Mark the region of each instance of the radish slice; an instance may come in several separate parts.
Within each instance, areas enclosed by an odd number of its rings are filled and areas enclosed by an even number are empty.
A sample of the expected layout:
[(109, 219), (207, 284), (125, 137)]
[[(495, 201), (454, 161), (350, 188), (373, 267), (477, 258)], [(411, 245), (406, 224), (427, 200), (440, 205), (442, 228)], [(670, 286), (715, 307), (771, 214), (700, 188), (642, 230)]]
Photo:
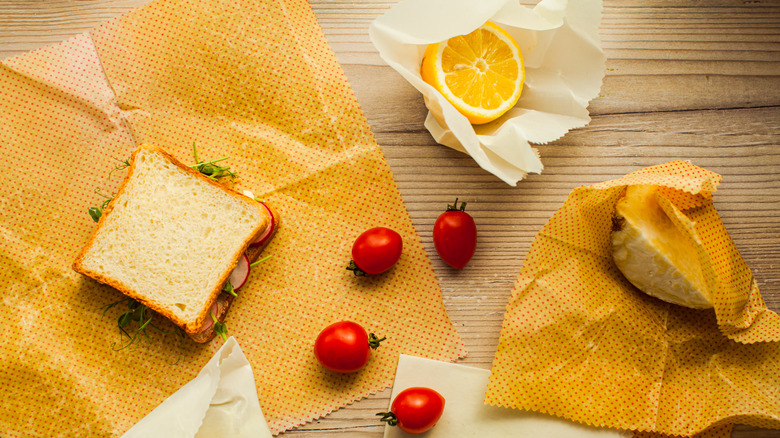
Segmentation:
[(219, 303), (218, 305), (219, 300), (215, 300), (210, 309), (210, 314), (205, 318), (204, 322), (199, 331), (200, 334), (208, 330), (212, 327), (214, 323), (211, 314), (218, 315), (219, 311)]
[(266, 243), (270, 238), (276, 227), (276, 222), (274, 217), (271, 211), (263, 202), (259, 202), (261, 206), (263, 206), (268, 213), (269, 217), (269, 223), (266, 229), (258, 238), (251, 242), (249, 246), (252, 247), (260, 246)]
[(219, 295), (210, 308), (210, 313), (204, 321), (200, 329), (199, 328), (199, 333), (203, 333), (207, 331), (213, 327), (214, 323), (213, 319), (211, 315), (217, 317), (224, 311), (225, 311), (230, 304), (232, 300), (230, 295), (224, 292)]
[(233, 287), (233, 290), (236, 291), (245, 284), (249, 275), (250, 269), (250, 263), (245, 253), (239, 260), (237, 265), (231, 273), (228, 279)]

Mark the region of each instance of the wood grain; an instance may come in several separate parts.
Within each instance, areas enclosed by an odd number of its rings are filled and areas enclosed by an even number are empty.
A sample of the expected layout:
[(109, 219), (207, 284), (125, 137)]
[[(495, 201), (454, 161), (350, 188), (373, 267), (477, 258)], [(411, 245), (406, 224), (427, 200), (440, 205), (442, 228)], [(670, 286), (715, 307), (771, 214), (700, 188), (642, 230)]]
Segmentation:
[[(605, 0), (600, 34), (608, 65), (600, 96), (590, 103), (591, 123), (549, 144), (537, 146), (545, 166), (542, 175), (532, 175), (512, 188), (480, 169), (469, 157), (435, 143), (423, 127), (426, 110), (420, 94), (384, 63), (368, 39), (368, 23), (395, 5), (396, 1), (364, 0), (311, 0), (311, 4), (324, 33), (343, 68), (391, 168), (415, 226), (422, 239), (441, 284), (444, 303), (471, 353), (462, 363), (489, 369), (497, 343), (505, 306), (522, 263), (536, 233), (576, 187), (615, 178), (642, 167), (684, 158), (724, 176), (714, 202), (731, 236), (753, 272), (769, 308), (780, 312), (780, 59), (780, 2), (761, 0), (741, 1)], [(66, 39), (149, 1), (144, 0), (3, 0), (0, 4), (0, 59), (15, 55)], [(431, 226), (440, 212), (457, 197), (467, 202), (479, 228), (479, 247), (467, 269), (455, 272), (438, 259), (432, 244)], [(380, 437), (383, 429), (373, 415), (388, 406), (389, 390), (384, 391), (284, 435), (300, 437)], [(749, 438), (780, 437), (780, 432), (737, 426), (732, 437)]]

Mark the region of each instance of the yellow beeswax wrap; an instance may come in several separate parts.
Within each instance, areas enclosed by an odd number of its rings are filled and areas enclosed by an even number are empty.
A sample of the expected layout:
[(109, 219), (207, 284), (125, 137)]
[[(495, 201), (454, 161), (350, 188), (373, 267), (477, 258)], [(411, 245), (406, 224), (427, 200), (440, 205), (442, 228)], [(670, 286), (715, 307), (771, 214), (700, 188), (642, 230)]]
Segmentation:
[[(141, 143), (157, 143), (184, 162), (191, 162), (194, 142), (203, 161), (228, 156), (227, 164), (240, 173), (237, 189), (247, 189), (279, 210), (282, 225), (265, 253), (273, 257), (254, 269), (227, 316), (228, 334), (235, 336), (253, 367), (262, 409), (272, 431), (277, 433), (326, 414), (392, 384), (399, 353), (450, 361), (465, 355), (464, 346), (445, 311), (437, 281), (382, 154), (344, 76), (306, 1), (158, 1), (66, 42), (0, 63), (0, 159), (15, 170), (0, 187), (0, 280), (4, 286), (0, 310), (4, 316), (4, 333), (0, 342), (0, 382), (5, 394), (0, 400), (0, 428), (4, 436), (118, 436), (192, 378), (223, 344), (220, 338), (203, 345), (153, 331), (132, 346), (115, 352), (121, 340), (116, 321), (124, 306), (103, 309), (122, 297), (118, 292), (73, 272), (70, 265), (95, 225), (85, 212), (115, 191), (124, 176), (122, 169), (109, 173)], [(312, 354), (312, 344), (322, 327), (340, 320), (353, 320), (386, 339), (362, 372), (342, 376), (322, 369)], [(383, 275), (361, 279), (346, 270), (353, 240), (364, 230), (379, 225), (391, 227), (403, 236), (404, 251), (396, 267)], [(155, 321), (164, 330), (174, 330), (170, 322)]]
[[(646, 432), (690, 436), (714, 427), (737, 423), (780, 429), (780, 344), (777, 340), (777, 315), (766, 308), (752, 278), (712, 206), (712, 195), (721, 177), (687, 162), (676, 161), (638, 171), (618, 180), (576, 189), (534, 239), (508, 305), (486, 395), (486, 403), (546, 413), (593, 425)], [(700, 256), (712, 281), (721, 282), (716, 291), (717, 309), (697, 310), (669, 304), (638, 291), (626, 280), (612, 262), (610, 234), (616, 202), (628, 184), (652, 184), (661, 186), (667, 206), (675, 206), (678, 223), (690, 226), (704, 244)], [(737, 302), (744, 303), (745, 312), (729, 312)], [(752, 317), (752, 326), (743, 324)]]
[[(715, 426), (695, 435), (690, 438), (730, 438), (734, 426), (730, 424), (725, 424), (727, 425)], [(666, 435), (653, 432), (634, 432), (631, 438), (675, 438), (674, 436)]]

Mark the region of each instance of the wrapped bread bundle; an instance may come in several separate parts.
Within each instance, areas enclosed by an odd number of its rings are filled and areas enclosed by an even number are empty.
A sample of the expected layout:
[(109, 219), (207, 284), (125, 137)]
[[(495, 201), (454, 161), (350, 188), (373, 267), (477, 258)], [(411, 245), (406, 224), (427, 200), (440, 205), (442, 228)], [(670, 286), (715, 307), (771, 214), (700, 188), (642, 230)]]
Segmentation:
[(780, 400), (777, 396), (777, 377), (780, 371), (780, 316), (765, 305), (753, 275), (731, 239), (714, 206), (712, 197), (722, 177), (685, 161), (675, 161), (639, 170), (615, 180), (577, 188), (537, 235), (524, 262), (506, 311), (485, 400), (487, 404), (549, 414), (591, 425), (654, 434), (689, 436), (717, 429), (726, 433), (730, 424), (745, 424), (766, 428), (780, 429)]
[(713, 301), (701, 265), (697, 251), (701, 244), (679, 229), (658, 201), (658, 186), (650, 185), (636, 185), (627, 187), (625, 193), (617, 203), (611, 238), (613, 250), (613, 260), (618, 268), (632, 284), (642, 291), (670, 303), (693, 308), (713, 308)]

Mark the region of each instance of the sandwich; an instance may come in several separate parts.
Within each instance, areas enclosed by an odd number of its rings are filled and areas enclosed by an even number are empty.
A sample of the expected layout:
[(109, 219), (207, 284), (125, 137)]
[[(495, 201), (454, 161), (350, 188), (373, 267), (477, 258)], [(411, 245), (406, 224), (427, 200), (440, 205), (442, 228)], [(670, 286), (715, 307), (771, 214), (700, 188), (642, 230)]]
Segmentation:
[(194, 169), (185, 165), (159, 147), (144, 145), (134, 151), (129, 161), (128, 171), (115, 196), (105, 206), (89, 239), (74, 261), (72, 269), (101, 283), (108, 285), (174, 323), (196, 342), (207, 342), (215, 336), (215, 327), (223, 323), (236, 292), (247, 280), (250, 266), (257, 259), (276, 231), (279, 219), (275, 211), (267, 205), (235, 191)]

